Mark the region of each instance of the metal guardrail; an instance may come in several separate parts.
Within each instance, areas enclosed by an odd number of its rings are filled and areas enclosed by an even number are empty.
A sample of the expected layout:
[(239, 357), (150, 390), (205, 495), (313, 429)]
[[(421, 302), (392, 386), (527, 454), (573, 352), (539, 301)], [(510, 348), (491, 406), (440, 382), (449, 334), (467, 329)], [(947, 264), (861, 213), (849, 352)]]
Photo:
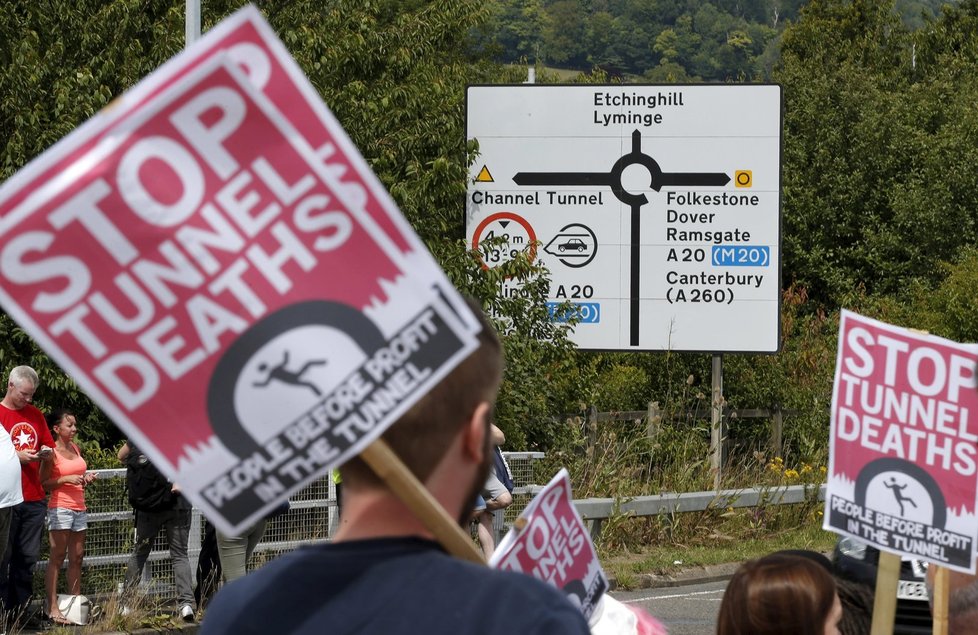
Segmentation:
[[(97, 470), (99, 477), (86, 492), (89, 509), (89, 527), (86, 539), (83, 584), (84, 593), (114, 592), (123, 579), (134, 541), (133, 515), (125, 496), (125, 469)], [(620, 514), (636, 517), (702, 511), (709, 509), (802, 503), (813, 499), (824, 500), (825, 485), (794, 485), (777, 487), (760, 487), (689, 493), (671, 493), (622, 499), (595, 498), (573, 501), (589, 529), (594, 540), (599, 539), (603, 521)], [(271, 520), (255, 555), (256, 567), (302, 545), (327, 542), (339, 524), (332, 479), (323, 478), (292, 496), (289, 512)], [(534, 463), (545, 456), (539, 452), (505, 452), (516, 486), (513, 493), (514, 504), (495, 514), (494, 528), (498, 540), (542, 486), (534, 484)], [(172, 573), (164, 532), (160, 533), (144, 569), (143, 586), (149, 592), (164, 594), (172, 592)], [(196, 508), (192, 513), (191, 537), (188, 551), (193, 567), (199, 555), (203, 536), (203, 518)], [(48, 561), (42, 560), (36, 567), (35, 590), (43, 594), (43, 571)], [(47, 539), (42, 544), (42, 556), (47, 557)]]
[(796, 504), (812, 500), (813, 495), (824, 502), (826, 484), (816, 485), (800, 485), (735, 489), (686, 493), (668, 493), (623, 499), (599, 498), (576, 500), (574, 504), (582, 518), (589, 527), (593, 541), (599, 538), (603, 521), (617, 514), (636, 516), (649, 516), (723, 508), (741, 508), (765, 505)]
[[(83, 582), (83, 590), (86, 594), (116, 591), (124, 578), (125, 569), (134, 546), (133, 513), (125, 494), (125, 468), (94, 470), (99, 476), (86, 490), (89, 524), (86, 536)], [(290, 509), (286, 514), (270, 519), (264, 537), (255, 550), (254, 564), (258, 566), (300, 546), (327, 542), (339, 525), (333, 480), (327, 477), (318, 480), (290, 497)], [(172, 573), (165, 533), (161, 530), (148, 559), (143, 574), (143, 586), (147, 592), (166, 594), (172, 592)], [(532, 496), (534, 477), (533, 463), (545, 456), (539, 452), (504, 452), (517, 485), (510, 513), (513, 519)], [(188, 554), (195, 569), (204, 534), (204, 519), (199, 510), (193, 509)], [(42, 539), (42, 559), (35, 565), (35, 593), (43, 597), (43, 572), (47, 565), (48, 539)]]

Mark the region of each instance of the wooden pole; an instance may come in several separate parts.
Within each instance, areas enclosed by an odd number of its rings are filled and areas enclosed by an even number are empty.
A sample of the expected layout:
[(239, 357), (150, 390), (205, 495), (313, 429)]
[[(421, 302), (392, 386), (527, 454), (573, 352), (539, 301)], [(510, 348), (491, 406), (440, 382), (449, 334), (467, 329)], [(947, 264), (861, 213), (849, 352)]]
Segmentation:
[(722, 468), (724, 460), (724, 448), (726, 433), (723, 417), (722, 368), (722, 356), (717, 354), (712, 356), (712, 395), (710, 455), (711, 467), (714, 477), (714, 487), (717, 491), (721, 488), (722, 476)]
[(783, 447), (782, 437), (783, 433), (783, 416), (780, 404), (776, 404), (772, 417), (771, 448), (774, 456), (782, 457)]
[(593, 454), (596, 450), (595, 446), (596, 446), (598, 430), (597, 413), (597, 408), (593, 404), (588, 410), (586, 425), (586, 440), (588, 450)]
[(648, 438), (654, 440), (658, 435), (661, 429), (661, 416), (659, 402), (655, 401), (649, 401), (647, 409), (647, 428), (646, 432)]
[(897, 591), (900, 575), (901, 559), (899, 555), (880, 551), (877, 573), (871, 635), (892, 635), (894, 626), (897, 597)]
[(483, 554), (476, 548), (472, 539), (433, 497), (382, 439), (378, 439), (366, 447), (359, 455), (398, 497), (403, 502), (414, 512), (417, 517), (445, 548), (453, 556), (476, 563), (485, 564)]
[(948, 635), (949, 624), (948, 617), (949, 596), (950, 592), (949, 587), (949, 569), (932, 564), (930, 566), (935, 567), (934, 586), (932, 602), (931, 608), (933, 616), (933, 635)]

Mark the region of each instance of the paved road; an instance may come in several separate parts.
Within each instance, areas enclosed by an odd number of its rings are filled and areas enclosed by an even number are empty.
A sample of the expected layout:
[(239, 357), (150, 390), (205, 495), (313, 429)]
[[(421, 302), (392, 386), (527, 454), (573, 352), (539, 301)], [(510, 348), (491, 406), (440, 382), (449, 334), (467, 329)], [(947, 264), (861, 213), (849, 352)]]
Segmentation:
[(727, 581), (718, 581), (667, 588), (647, 589), (627, 592), (617, 591), (610, 593), (614, 598), (625, 603), (639, 605), (665, 624), (671, 635), (716, 635), (716, 616)]

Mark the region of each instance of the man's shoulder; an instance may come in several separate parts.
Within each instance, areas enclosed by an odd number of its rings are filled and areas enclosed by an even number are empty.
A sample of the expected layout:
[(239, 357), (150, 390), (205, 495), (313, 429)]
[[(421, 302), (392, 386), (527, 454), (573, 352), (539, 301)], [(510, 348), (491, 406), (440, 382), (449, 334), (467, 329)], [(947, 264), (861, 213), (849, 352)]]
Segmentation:
[(21, 410), (24, 414), (25, 419), (28, 419), (39, 426), (39, 430), (50, 432), (44, 415), (39, 409), (31, 404), (27, 404)]
[(18, 410), (14, 410), (7, 407), (0, 403), (0, 422), (7, 428), (21, 422), (26, 421), (38, 427), (46, 429), (46, 421), (44, 416), (39, 409), (31, 404), (27, 404)]
[[(305, 548), (277, 559), (261, 569), (225, 587), (208, 610), (211, 623), (205, 619), (204, 633), (260, 632), (260, 625), (288, 615), (289, 632), (303, 632), (303, 624), (332, 623), (337, 633), (356, 632), (460, 632), (452, 629), (479, 623), (478, 633), (555, 632), (552, 627), (560, 624), (560, 632), (587, 633), (587, 627), (579, 611), (557, 590), (526, 575), (494, 570), (452, 558), (431, 542), (406, 540), (369, 541)], [(499, 603), (511, 610), (487, 619), (485, 607)], [(386, 616), (395, 616), (411, 627), (406, 631)], [(242, 607), (249, 607), (250, 618), (243, 623)], [(277, 607), (271, 616), (259, 607)]]

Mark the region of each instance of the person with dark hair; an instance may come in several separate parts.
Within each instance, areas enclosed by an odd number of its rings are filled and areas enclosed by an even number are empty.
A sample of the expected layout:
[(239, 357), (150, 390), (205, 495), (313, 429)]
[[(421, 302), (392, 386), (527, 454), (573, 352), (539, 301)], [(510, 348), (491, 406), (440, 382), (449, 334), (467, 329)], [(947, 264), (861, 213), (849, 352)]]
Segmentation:
[(835, 576), (837, 590), (843, 609), (843, 615), (839, 625), (840, 635), (869, 635), (872, 624), (872, 616), (874, 601), (874, 589), (867, 584), (847, 579), (839, 576)]
[(720, 607), (717, 626), (717, 635), (781, 635), (788, 632), (794, 635), (840, 635), (839, 624), (842, 617), (842, 608), (833, 577), (823, 566), (809, 558), (788, 554), (776, 553), (742, 564), (728, 584)]
[(807, 558), (818, 564), (834, 577), (837, 592), (842, 605), (842, 617), (839, 623), (839, 630), (842, 635), (868, 635), (871, 628), (874, 599), (873, 590), (869, 585), (862, 582), (851, 580), (840, 574), (829, 558), (825, 555), (816, 551), (799, 549), (777, 551), (774, 555), (791, 555)]
[[(343, 523), (330, 544), (302, 547), (225, 586), (215, 597), (203, 619), (201, 634), (264, 635), (268, 633), (317, 634), (324, 632), (447, 635), (462, 633), (489, 635), (589, 634), (583, 614), (558, 590), (525, 574), (500, 571), (449, 556), (410, 507), (401, 501), (358, 456), (340, 466), (344, 490)], [(472, 307), (482, 324), (478, 348), (384, 432), (381, 437), (440, 505), (462, 525), (470, 521), (472, 501), (484, 485), (492, 459), (489, 437), (489, 419), (502, 374), (502, 351), (498, 336), (477, 307)], [(488, 611), (490, 606), (505, 606), (505, 611)]]
[(74, 442), (77, 431), (76, 416), (70, 412), (62, 409), (49, 414), (46, 419), (55, 439), (53, 461), (42, 464), (40, 477), (45, 491), (50, 492), (48, 504), (48, 520), (50, 554), (45, 572), (46, 612), (49, 619), (57, 624), (71, 624), (59, 608), (57, 588), (59, 571), (66, 557), (68, 561), (67, 574), (67, 590), (70, 595), (80, 595), (82, 563), (88, 519), (84, 488), (95, 480), (96, 474), (89, 471), (79, 448)]

